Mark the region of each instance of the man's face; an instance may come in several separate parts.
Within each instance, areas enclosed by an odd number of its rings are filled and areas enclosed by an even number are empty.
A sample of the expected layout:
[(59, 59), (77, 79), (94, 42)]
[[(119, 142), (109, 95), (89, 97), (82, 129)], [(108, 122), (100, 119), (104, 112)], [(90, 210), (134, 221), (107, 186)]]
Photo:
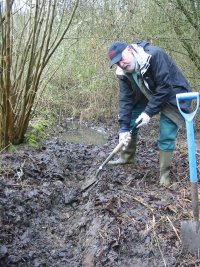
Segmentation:
[(131, 73), (135, 71), (137, 64), (137, 62), (135, 58), (132, 53), (131, 48), (127, 47), (122, 53), (122, 58), (117, 64), (120, 68), (124, 70), (124, 72)]

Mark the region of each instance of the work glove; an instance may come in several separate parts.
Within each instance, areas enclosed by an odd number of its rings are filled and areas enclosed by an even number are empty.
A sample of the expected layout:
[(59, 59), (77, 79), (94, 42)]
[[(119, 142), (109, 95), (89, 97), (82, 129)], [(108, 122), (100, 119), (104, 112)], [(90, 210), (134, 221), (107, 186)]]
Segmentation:
[(119, 135), (119, 143), (123, 142), (124, 146), (126, 147), (131, 139), (131, 135), (129, 131), (125, 132), (120, 132)]
[(150, 117), (144, 112), (142, 112), (136, 120), (136, 124), (137, 123), (141, 120), (141, 121), (137, 126), (138, 129), (140, 127), (148, 124), (150, 120)]

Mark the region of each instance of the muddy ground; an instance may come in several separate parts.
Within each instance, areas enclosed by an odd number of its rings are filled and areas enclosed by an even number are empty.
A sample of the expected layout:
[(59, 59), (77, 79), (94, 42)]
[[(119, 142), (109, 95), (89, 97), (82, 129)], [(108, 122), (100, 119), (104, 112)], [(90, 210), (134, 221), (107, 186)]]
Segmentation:
[(185, 133), (179, 133), (177, 148), (174, 157), (172, 173), (174, 182), (170, 188), (159, 187), (158, 151), (156, 145), (157, 126), (152, 124), (146, 129), (140, 131), (136, 161), (136, 166), (112, 167), (106, 166), (99, 175), (99, 183), (86, 191), (81, 190), (86, 181), (92, 177), (97, 169), (110, 153), (117, 143), (117, 125), (100, 123), (93, 126), (104, 131), (107, 141), (104, 145), (85, 145), (69, 143), (60, 138), (52, 137), (45, 140), (37, 150), (25, 148), (13, 153), (2, 152), (0, 156), (1, 167), (0, 172), (0, 209), (1, 214), (0, 229), (0, 266), (63, 267), (100, 267), (104, 266), (108, 267), (179, 266), (199, 266), (198, 256), (188, 253), (182, 246), (180, 235), (180, 221), (187, 219), (192, 219), (190, 192), (188, 178), (187, 150), (184, 144)]

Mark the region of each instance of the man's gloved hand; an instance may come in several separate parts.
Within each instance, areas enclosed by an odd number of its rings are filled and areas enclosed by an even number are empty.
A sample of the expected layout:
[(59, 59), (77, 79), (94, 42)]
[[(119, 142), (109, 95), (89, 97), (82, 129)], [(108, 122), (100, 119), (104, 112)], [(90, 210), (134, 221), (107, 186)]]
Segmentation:
[(137, 127), (138, 129), (140, 127), (148, 124), (150, 120), (150, 117), (144, 112), (143, 111), (137, 119), (136, 118), (136, 122), (137, 124), (140, 120), (141, 121)]
[(126, 147), (131, 139), (131, 135), (129, 131), (125, 132), (120, 132), (119, 135), (119, 143), (123, 142), (123, 143)]

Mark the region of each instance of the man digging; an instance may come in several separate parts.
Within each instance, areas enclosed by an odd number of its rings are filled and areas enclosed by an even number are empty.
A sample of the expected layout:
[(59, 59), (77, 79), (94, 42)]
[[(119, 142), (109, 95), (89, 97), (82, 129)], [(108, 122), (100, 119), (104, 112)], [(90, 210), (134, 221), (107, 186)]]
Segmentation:
[[(112, 165), (134, 163), (135, 154), (137, 142), (137, 136), (138, 128), (147, 125), (153, 116), (160, 113), (160, 121), (159, 134), (157, 141), (160, 157), (160, 185), (169, 186), (171, 181), (170, 172), (178, 129), (183, 124), (183, 120), (178, 110), (176, 100), (176, 94), (190, 92), (191, 88), (187, 81), (179, 69), (172, 60), (161, 48), (151, 45), (145, 41), (141, 41), (130, 44), (123, 42), (115, 42), (110, 45), (108, 52), (111, 68), (115, 63), (117, 66), (116, 73), (119, 83), (118, 109), (119, 135), (119, 142), (123, 142), (125, 146), (120, 155), (120, 159), (108, 162)], [(186, 114), (190, 112), (190, 101), (181, 101), (181, 108)], [(139, 122), (137, 130), (133, 135), (131, 139), (129, 129)]]

